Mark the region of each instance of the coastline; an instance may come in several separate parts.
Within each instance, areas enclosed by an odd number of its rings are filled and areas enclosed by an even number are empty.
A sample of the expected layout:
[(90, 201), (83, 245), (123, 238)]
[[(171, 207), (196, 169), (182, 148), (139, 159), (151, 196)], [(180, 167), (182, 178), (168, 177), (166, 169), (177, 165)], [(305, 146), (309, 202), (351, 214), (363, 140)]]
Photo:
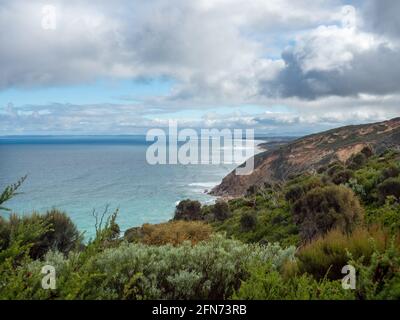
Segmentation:
[[(224, 196), (215, 196), (210, 194), (211, 190), (217, 186), (222, 182), (222, 179), (232, 171), (228, 171), (222, 178), (220, 182), (206, 182), (202, 183), (194, 182), (189, 184), (189, 186), (207, 186), (207, 189), (202, 189), (202, 194), (206, 194), (206, 195), (210, 196), (211, 200), (198, 200), (203, 205), (211, 205), (215, 204), (218, 200), (227, 201), (234, 199), (236, 197)], [(255, 147), (254, 154), (251, 156), (253, 157), (267, 150), (266, 145), (270, 140), (262, 140), (254, 139), (254, 143)], [(130, 230), (134, 230), (139, 231), (143, 227), (143, 223), (142, 225), (138, 225), (128, 228), (124, 231)], [(166, 223), (173, 220), (171, 219), (167, 220), (152, 224), (152, 225), (156, 225)], [(175, 207), (182, 201), (186, 199), (182, 199), (175, 202)], [(235, 166), (234, 171), (237, 166)], [(144, 223), (147, 224), (149, 223)]]
[[(212, 190), (219, 185), (226, 176), (238, 167), (238, 164), (233, 170), (226, 173), (219, 182), (215, 183), (209, 185), (209, 188), (203, 190), (203, 194), (204, 193), (212, 197), (213, 199), (212, 201), (200, 202), (203, 204), (212, 204), (219, 200), (228, 201), (233, 199), (236, 197), (215, 196), (211, 194), (210, 195), (211, 189)], [(269, 143), (270, 141), (268, 140), (260, 139), (254, 139), (254, 143), (255, 147), (254, 154), (251, 156), (254, 157), (259, 154), (268, 150), (268, 149), (265, 144)], [(204, 183), (204, 185), (206, 184), (210, 184), (208, 183)], [(247, 161), (249, 158), (245, 160)]]

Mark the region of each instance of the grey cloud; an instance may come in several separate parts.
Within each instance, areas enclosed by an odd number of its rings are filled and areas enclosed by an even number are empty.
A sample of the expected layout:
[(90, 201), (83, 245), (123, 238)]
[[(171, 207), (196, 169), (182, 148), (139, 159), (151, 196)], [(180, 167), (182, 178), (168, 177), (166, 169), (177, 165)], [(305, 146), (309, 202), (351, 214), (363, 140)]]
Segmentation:
[(365, 22), (366, 27), (375, 32), (387, 35), (398, 38), (400, 37), (400, 21), (399, 17), (400, 11), (400, 1), (396, 0), (367, 0), (364, 8)]
[(261, 92), (266, 96), (298, 97), (306, 99), (315, 99), (326, 96), (355, 96), (365, 93), (373, 95), (383, 95), (396, 93), (400, 92), (400, 55), (400, 51), (391, 48), (383, 44), (372, 50), (360, 53), (354, 53), (352, 60), (346, 68), (339, 70), (313, 70), (306, 72), (303, 71), (301, 66), (303, 57), (299, 57), (292, 51), (288, 51), (283, 54), (283, 58), (286, 66), (273, 81), (261, 81)]
[(170, 76), (183, 84), (188, 84), (196, 78), (204, 78), (200, 82), (214, 84), (229, 78), (238, 78), (238, 74), (247, 72), (261, 60), (265, 50), (278, 50), (263, 47), (272, 43), (267, 39), (276, 37), (280, 30), (291, 31), (316, 26), (323, 19), (328, 19), (333, 5), (322, 1), (306, 1), (270, 0), (267, 4), (261, 0), (246, 1), (242, 0), (222, 1), (204, 1), (156, 0), (147, 2), (121, 0), (113, 2), (107, 1), (68, 1), (56, 0), (52, 2), (57, 11), (57, 30), (45, 30), (41, 29), (42, 8), (46, 1), (1, 1), (0, 22), (0, 40), (2, 47), (0, 54), (0, 88), (60, 85), (86, 82), (101, 77), (147, 77)]
[[(158, 122), (147, 118), (161, 112), (250, 104), (267, 108), (274, 105), (291, 106), (294, 116), (278, 115), (231, 116), (219, 119), (202, 119), (195, 123), (187, 121), (188, 125), (218, 125), (253, 126), (270, 130), (296, 127), (310, 130), (319, 120), (324, 126), (337, 125), (359, 119), (364, 121), (393, 116), (398, 108), (398, 100), (381, 103), (382, 113), (371, 112), (380, 102), (373, 99), (366, 101), (359, 97), (364, 94), (387, 98), (400, 92), (400, 51), (397, 40), (400, 13), (399, 2), (371, 0), (365, 8), (357, 5), (357, 12), (362, 13), (364, 24), (360, 24), (352, 35), (337, 33), (335, 39), (328, 38), (322, 45), (318, 41), (318, 26), (336, 27), (339, 23), (342, 1), (276, 0), (185, 1), (175, 0), (132, 1), (124, 0), (112, 1), (52, 1), (60, 14), (56, 31), (46, 31), (41, 28), (41, 8), (47, 1), (0, 0), (0, 91), (9, 88), (79, 84), (105, 77), (145, 79), (163, 77), (175, 79), (173, 90), (166, 96), (154, 96), (144, 99), (141, 105), (97, 105), (93, 106), (63, 105), (12, 107), (0, 115), (0, 123), (3, 133), (19, 128), (30, 132), (72, 130), (126, 132), (139, 126), (156, 126)], [(363, 40), (373, 37), (376, 43), (364, 48)], [(320, 50), (328, 54), (320, 59), (314, 57)], [(336, 110), (337, 114), (323, 117), (330, 110)], [(291, 49), (282, 50), (288, 43), (293, 44)], [(325, 103), (332, 97), (340, 97), (333, 102)], [(309, 61), (319, 60), (314, 65), (308, 66)], [(348, 112), (348, 118), (342, 118)]]
[(310, 100), (330, 96), (337, 96), (348, 97), (362, 94), (379, 95), (383, 96), (400, 93), (400, 45), (400, 19), (400, 1), (388, 1), (369, 0), (364, 6), (358, 7), (355, 11), (357, 24), (353, 26), (324, 25), (300, 36), (294, 45), (284, 51), (281, 55), (285, 65), (275, 79), (260, 79), (260, 93), (265, 96), (276, 97), (297, 97)]

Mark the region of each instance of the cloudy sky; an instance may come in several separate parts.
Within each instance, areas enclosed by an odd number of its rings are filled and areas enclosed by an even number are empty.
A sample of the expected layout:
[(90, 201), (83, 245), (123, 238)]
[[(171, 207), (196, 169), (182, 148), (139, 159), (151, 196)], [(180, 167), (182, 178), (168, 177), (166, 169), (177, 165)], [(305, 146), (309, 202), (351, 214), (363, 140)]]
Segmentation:
[(396, 0), (290, 0), (118, 0), (114, 1), (64, 0), (31, 1), (17, 0), (0, 0), (0, 134), (132, 134), (145, 132), (146, 128), (163, 127), (172, 119), (178, 120), (181, 127), (255, 128), (256, 132), (277, 135), (289, 134), (298, 135), (352, 123), (374, 122), (400, 116), (400, 1)]

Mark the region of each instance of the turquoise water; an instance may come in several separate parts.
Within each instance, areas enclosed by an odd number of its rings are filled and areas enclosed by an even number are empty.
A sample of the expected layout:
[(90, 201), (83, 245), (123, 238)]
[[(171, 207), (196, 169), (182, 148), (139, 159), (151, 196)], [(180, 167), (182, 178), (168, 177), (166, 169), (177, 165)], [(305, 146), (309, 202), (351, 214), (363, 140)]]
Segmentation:
[[(7, 207), (20, 214), (28, 214), (35, 210), (43, 212), (54, 207), (66, 211), (81, 231), (85, 231), (86, 237), (90, 238), (94, 233), (94, 219), (92, 215), (93, 208), (101, 213), (108, 204), (110, 212), (119, 207), (118, 222), (122, 230), (145, 223), (156, 223), (166, 221), (172, 217), (176, 203), (183, 199), (189, 198), (211, 203), (213, 198), (203, 192), (221, 181), (223, 177), (233, 169), (235, 165), (148, 165), (145, 156), (148, 145), (143, 136), (119, 136), (117, 137), (36, 137), (0, 138), (0, 188), (14, 182), (27, 173), (28, 178), (20, 189), (23, 193), (7, 203)], [(8, 212), (1, 212), (0, 215), (7, 216)]]

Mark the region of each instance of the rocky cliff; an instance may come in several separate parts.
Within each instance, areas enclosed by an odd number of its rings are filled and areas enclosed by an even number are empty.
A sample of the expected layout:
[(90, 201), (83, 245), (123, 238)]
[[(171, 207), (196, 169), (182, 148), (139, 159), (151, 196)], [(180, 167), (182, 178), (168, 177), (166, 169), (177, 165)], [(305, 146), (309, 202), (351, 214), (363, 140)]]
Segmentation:
[(255, 156), (255, 168), (252, 174), (247, 176), (240, 176), (235, 174), (235, 170), (223, 179), (222, 183), (214, 188), (210, 193), (217, 196), (232, 197), (242, 196), (251, 185), (259, 185), (275, 181), (282, 181), (293, 175), (309, 171), (311, 172), (316, 170), (320, 167), (335, 161), (345, 162), (353, 155), (359, 152), (367, 146), (371, 147), (377, 154), (389, 148), (393, 148), (400, 149), (400, 118), (396, 118), (388, 121), (377, 123), (342, 127), (324, 132), (307, 136), (288, 143), (273, 147), (266, 151)]

